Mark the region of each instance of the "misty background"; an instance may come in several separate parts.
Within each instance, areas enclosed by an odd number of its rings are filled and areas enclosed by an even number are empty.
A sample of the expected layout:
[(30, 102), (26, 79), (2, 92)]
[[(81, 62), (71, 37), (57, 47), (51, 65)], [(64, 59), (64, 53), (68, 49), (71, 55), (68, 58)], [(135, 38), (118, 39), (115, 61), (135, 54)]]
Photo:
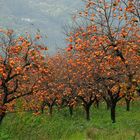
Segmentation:
[(76, 13), (77, 11), (78, 10), (82, 8), (82, 0), (0, 0), (0, 28), (9, 28), (13, 29), (19, 34), (25, 33), (26, 31), (29, 33), (33, 33), (37, 32), (37, 29), (39, 29), (42, 35), (46, 36), (47, 35), (48, 37), (45, 43), (47, 44), (50, 53), (54, 53), (56, 50), (56, 48), (62, 48), (66, 47), (65, 40), (65, 36), (63, 33), (63, 26), (66, 24), (72, 24), (72, 14)]

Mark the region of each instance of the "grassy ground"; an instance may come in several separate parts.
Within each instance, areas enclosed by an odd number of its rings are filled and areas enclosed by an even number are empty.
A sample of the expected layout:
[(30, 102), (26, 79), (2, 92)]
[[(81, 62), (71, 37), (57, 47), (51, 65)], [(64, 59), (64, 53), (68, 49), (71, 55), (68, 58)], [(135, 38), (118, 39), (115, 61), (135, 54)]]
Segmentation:
[(0, 127), (0, 140), (140, 140), (140, 103), (136, 102), (131, 104), (131, 110), (132, 111), (128, 112), (125, 111), (125, 107), (119, 106), (118, 105), (116, 114), (117, 116), (117, 120), (116, 124), (112, 124), (110, 120), (110, 112), (106, 110), (104, 106), (102, 105), (99, 110), (92, 107), (91, 114), (91, 121), (87, 122), (84, 117), (84, 113), (82, 109), (76, 109), (74, 112), (74, 116), (72, 117), (71, 118), (67, 109), (59, 111), (59, 112), (56, 110), (53, 115), (53, 117), (51, 117), (45, 114), (39, 116), (35, 116), (30, 113), (26, 113), (22, 112), (14, 114), (8, 114), (4, 120), (2, 125)]

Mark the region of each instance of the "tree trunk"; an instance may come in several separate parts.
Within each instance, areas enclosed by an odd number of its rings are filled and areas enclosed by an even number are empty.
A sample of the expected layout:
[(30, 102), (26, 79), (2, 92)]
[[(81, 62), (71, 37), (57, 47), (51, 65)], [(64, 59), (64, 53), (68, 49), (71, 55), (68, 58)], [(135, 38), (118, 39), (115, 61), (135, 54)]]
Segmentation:
[(0, 105), (0, 125), (1, 125), (4, 118), (6, 114), (6, 109), (4, 105)]
[(5, 110), (1, 109), (0, 110), (0, 125), (1, 125), (3, 120), (5, 116), (6, 115)]
[(41, 113), (43, 114), (44, 113), (44, 109), (46, 104), (44, 103), (42, 103), (41, 108)]
[(89, 121), (90, 119), (90, 106), (88, 105), (83, 106), (85, 107), (86, 116), (86, 120)]
[(126, 111), (130, 111), (130, 102), (131, 100), (126, 98), (125, 100), (126, 102)]
[(111, 106), (111, 117), (112, 123), (115, 123), (116, 121), (115, 111), (116, 109), (116, 103), (112, 103)]
[(43, 115), (44, 111), (44, 106), (41, 106), (41, 112)]
[(0, 115), (0, 125), (1, 125), (3, 120), (5, 116), (5, 114), (1, 114), (3, 115)]
[(105, 100), (107, 110), (111, 109), (110, 108), (110, 102), (104, 97), (103, 96), (104, 102)]
[(69, 106), (69, 111), (71, 116), (73, 116), (73, 106)]
[(110, 105), (109, 102), (106, 102), (107, 108), (108, 111), (110, 109)]
[(109, 110), (110, 108), (110, 102), (109, 101), (105, 101), (106, 105), (106, 109)]
[(95, 101), (96, 105), (96, 108), (99, 109), (99, 100), (96, 99)]
[(52, 116), (53, 106), (51, 104), (49, 107), (49, 112), (50, 116)]

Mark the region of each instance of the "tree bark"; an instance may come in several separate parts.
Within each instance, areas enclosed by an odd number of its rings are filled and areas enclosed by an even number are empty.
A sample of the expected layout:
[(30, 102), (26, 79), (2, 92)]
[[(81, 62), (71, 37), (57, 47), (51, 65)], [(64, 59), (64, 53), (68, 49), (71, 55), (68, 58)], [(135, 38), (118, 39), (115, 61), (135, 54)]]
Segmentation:
[(41, 112), (43, 115), (44, 111), (45, 106), (43, 104), (41, 107)]
[(0, 115), (0, 125), (1, 125), (5, 115)]
[(0, 125), (1, 125), (4, 118), (6, 114), (6, 107), (4, 105), (0, 105)]
[(96, 106), (98, 110), (99, 108), (99, 100), (95, 100)]
[(130, 111), (130, 104), (131, 100), (126, 98), (125, 100), (126, 102), (126, 111)]
[(71, 116), (73, 116), (73, 106), (69, 106), (69, 111)]
[(110, 108), (110, 102), (105, 98), (107, 97), (103, 97), (104, 101), (105, 101), (107, 110), (111, 109)]
[(90, 119), (90, 106), (88, 105), (83, 106), (85, 107), (86, 116), (86, 120), (89, 121)]
[(46, 105), (46, 103), (44, 101), (41, 106), (41, 113), (43, 114), (44, 113), (44, 109)]
[(110, 105), (109, 102), (106, 102), (107, 108), (108, 111), (110, 109)]
[(53, 105), (50, 105), (49, 108), (49, 113), (51, 117), (52, 115), (53, 109)]
[(115, 114), (116, 110), (116, 103), (112, 103), (111, 106), (111, 117), (112, 123), (115, 123), (116, 121), (116, 112)]
[(0, 110), (0, 125), (1, 125), (4, 118), (6, 114), (5, 111), (4, 112), (1, 108)]

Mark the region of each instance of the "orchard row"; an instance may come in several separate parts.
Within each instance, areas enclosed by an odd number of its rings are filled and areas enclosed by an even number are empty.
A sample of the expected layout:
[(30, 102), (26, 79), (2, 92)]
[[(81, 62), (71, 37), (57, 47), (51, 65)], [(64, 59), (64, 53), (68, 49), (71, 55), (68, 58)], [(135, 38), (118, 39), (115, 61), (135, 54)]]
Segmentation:
[(115, 114), (116, 105), (121, 100), (125, 98), (127, 110), (129, 110), (131, 100), (138, 98), (140, 91), (140, 17), (139, 0), (93, 0), (85, 0), (85, 9), (75, 16), (73, 18), (74, 22), (73, 26), (69, 28), (65, 28), (65, 33), (67, 36), (68, 47), (65, 49), (58, 52), (54, 55), (49, 56), (46, 52), (47, 50), (46, 46), (40, 43), (41, 35), (37, 33), (34, 38), (28, 34), (19, 37), (15, 36), (13, 30), (0, 30), (0, 89), (0, 121), (2, 121), (6, 113), (9, 111), (15, 110), (18, 98), (22, 98), (22, 105), (25, 110), (32, 110), (43, 113), (46, 106), (48, 107), (51, 115), (54, 106), (58, 106), (59, 108), (68, 107), (72, 116), (74, 106), (82, 105), (85, 111), (86, 119), (90, 121), (90, 108), (94, 102), (98, 105), (99, 101), (105, 101), (111, 113), (111, 119), (113, 123), (116, 121)]

